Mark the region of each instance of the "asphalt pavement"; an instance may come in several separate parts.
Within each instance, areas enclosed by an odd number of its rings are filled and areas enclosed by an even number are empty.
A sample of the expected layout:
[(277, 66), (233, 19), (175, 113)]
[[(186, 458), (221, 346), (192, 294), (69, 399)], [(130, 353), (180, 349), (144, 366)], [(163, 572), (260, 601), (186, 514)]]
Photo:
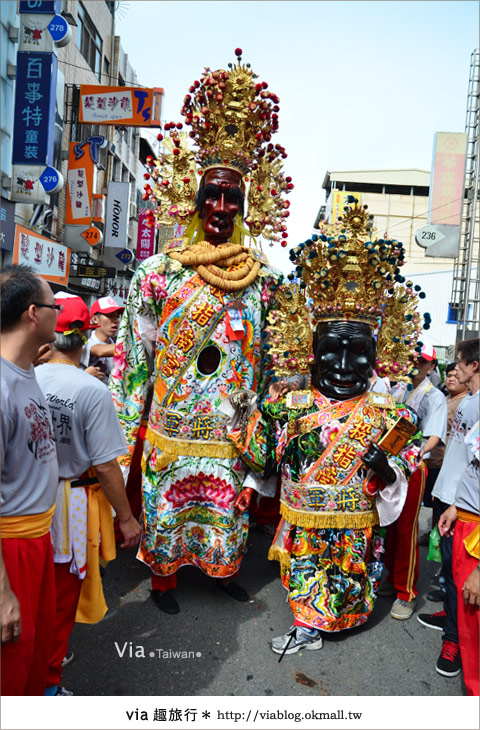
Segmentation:
[[(193, 567), (185, 567), (178, 572), (179, 586), (175, 594), (182, 610), (176, 615), (168, 615), (159, 611), (150, 597), (150, 570), (135, 558), (135, 551), (118, 551), (118, 558), (105, 568), (104, 589), (109, 609), (103, 621), (94, 625), (75, 624), (70, 643), (76, 658), (64, 671), (63, 684), (77, 695), (96, 696), (347, 696), (461, 696), (466, 694), (461, 675), (447, 679), (436, 672), (435, 666), (441, 647), (441, 632), (424, 627), (416, 619), (417, 613), (439, 611), (443, 606), (425, 599), (440, 564), (426, 560), (428, 548), (421, 547), (419, 594), (415, 615), (407, 621), (397, 621), (388, 614), (394, 597), (379, 597), (373, 613), (365, 626), (335, 634), (324, 634), (324, 645), (320, 651), (303, 651), (280, 659), (269, 649), (269, 639), (284, 633), (292, 624), (292, 617), (280, 579), (278, 563), (266, 560), (271, 539), (252, 525), (238, 582), (248, 589), (252, 600), (240, 604), (218, 589), (214, 581)], [(430, 511), (422, 507), (419, 532), (426, 531)]]

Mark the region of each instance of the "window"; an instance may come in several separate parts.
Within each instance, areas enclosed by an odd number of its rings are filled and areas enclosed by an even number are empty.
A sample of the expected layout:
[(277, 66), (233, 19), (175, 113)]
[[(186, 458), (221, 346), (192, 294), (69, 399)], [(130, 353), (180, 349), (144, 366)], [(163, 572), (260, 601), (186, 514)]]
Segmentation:
[(76, 37), (76, 44), (81, 53), (99, 80), (101, 75), (102, 40), (97, 32), (93, 23), (81, 3), (78, 3), (78, 25)]

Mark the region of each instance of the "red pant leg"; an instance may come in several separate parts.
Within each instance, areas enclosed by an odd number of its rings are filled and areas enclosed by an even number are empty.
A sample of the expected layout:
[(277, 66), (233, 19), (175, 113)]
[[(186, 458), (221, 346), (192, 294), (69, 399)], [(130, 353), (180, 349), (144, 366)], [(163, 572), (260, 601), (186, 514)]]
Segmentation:
[(67, 652), (69, 638), (75, 622), (75, 618), (82, 582), (78, 577), (70, 572), (70, 563), (55, 563), (56, 607), (55, 632), (48, 669), (47, 688), (60, 683), (62, 676), (62, 662)]
[(406, 501), (398, 520), (392, 525), (387, 528), (386, 565), (389, 571), (388, 579), (395, 587), (398, 598), (409, 601), (414, 599), (418, 594), (416, 587), (419, 571), (418, 520), (425, 487), (426, 469), (418, 469), (411, 477), (408, 484)]
[(468, 523), (457, 520), (455, 524), (453, 543), (452, 571), (457, 593), (457, 623), (462, 666), (465, 685), (469, 696), (479, 696), (480, 683), (479, 678), (479, 628), (480, 616), (479, 607), (464, 603), (462, 592), (465, 581), (478, 564), (478, 560), (469, 554), (466, 550), (463, 541), (472, 531), (475, 527), (475, 523)]
[(2, 645), (1, 650), (2, 673), (1, 678), (1, 690), (3, 695), (44, 695), (48, 664), (54, 631), (55, 611), (55, 587), (52, 548), (50, 534), (48, 533), (41, 538), (2, 538), (2, 551), (11, 588), (19, 601), (22, 625), (22, 632), (18, 641)]
[(171, 575), (165, 576), (159, 576), (153, 573), (152, 572), (151, 578), (151, 582), (152, 590), (157, 590), (161, 592), (164, 592), (171, 589), (175, 589), (177, 586), (177, 577), (176, 573)]

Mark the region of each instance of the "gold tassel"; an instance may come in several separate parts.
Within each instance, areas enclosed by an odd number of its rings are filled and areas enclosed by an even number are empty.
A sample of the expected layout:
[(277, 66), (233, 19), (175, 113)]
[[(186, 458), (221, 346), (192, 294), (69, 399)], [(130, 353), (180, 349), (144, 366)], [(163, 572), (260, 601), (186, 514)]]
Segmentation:
[(301, 512), (290, 508), (282, 502), (280, 504), (280, 511), (282, 516), (291, 523), (299, 527), (310, 528), (322, 528), (326, 529), (330, 528), (361, 529), (374, 526), (379, 524), (379, 517), (377, 511), (349, 513), (341, 512), (331, 512), (327, 513), (311, 512)]
[[(174, 461), (175, 457), (182, 456), (208, 457), (219, 458), (236, 458), (238, 454), (236, 447), (230, 442), (202, 442), (177, 439), (166, 437), (148, 428), (146, 434), (146, 439), (166, 453), (164, 455)], [(162, 454), (161, 460), (165, 457)]]
[(272, 545), (269, 550), (268, 555), (268, 560), (273, 561), (278, 561), (282, 567), (286, 570), (290, 570), (290, 555), (286, 549), (276, 545)]

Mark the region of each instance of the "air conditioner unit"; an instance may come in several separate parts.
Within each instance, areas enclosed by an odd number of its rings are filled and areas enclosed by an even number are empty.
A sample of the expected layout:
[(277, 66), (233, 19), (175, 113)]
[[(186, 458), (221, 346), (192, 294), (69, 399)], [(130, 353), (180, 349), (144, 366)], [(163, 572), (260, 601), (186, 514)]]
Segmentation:
[(136, 202), (130, 202), (129, 217), (131, 218), (135, 218), (135, 220), (138, 216), (137, 206)]

